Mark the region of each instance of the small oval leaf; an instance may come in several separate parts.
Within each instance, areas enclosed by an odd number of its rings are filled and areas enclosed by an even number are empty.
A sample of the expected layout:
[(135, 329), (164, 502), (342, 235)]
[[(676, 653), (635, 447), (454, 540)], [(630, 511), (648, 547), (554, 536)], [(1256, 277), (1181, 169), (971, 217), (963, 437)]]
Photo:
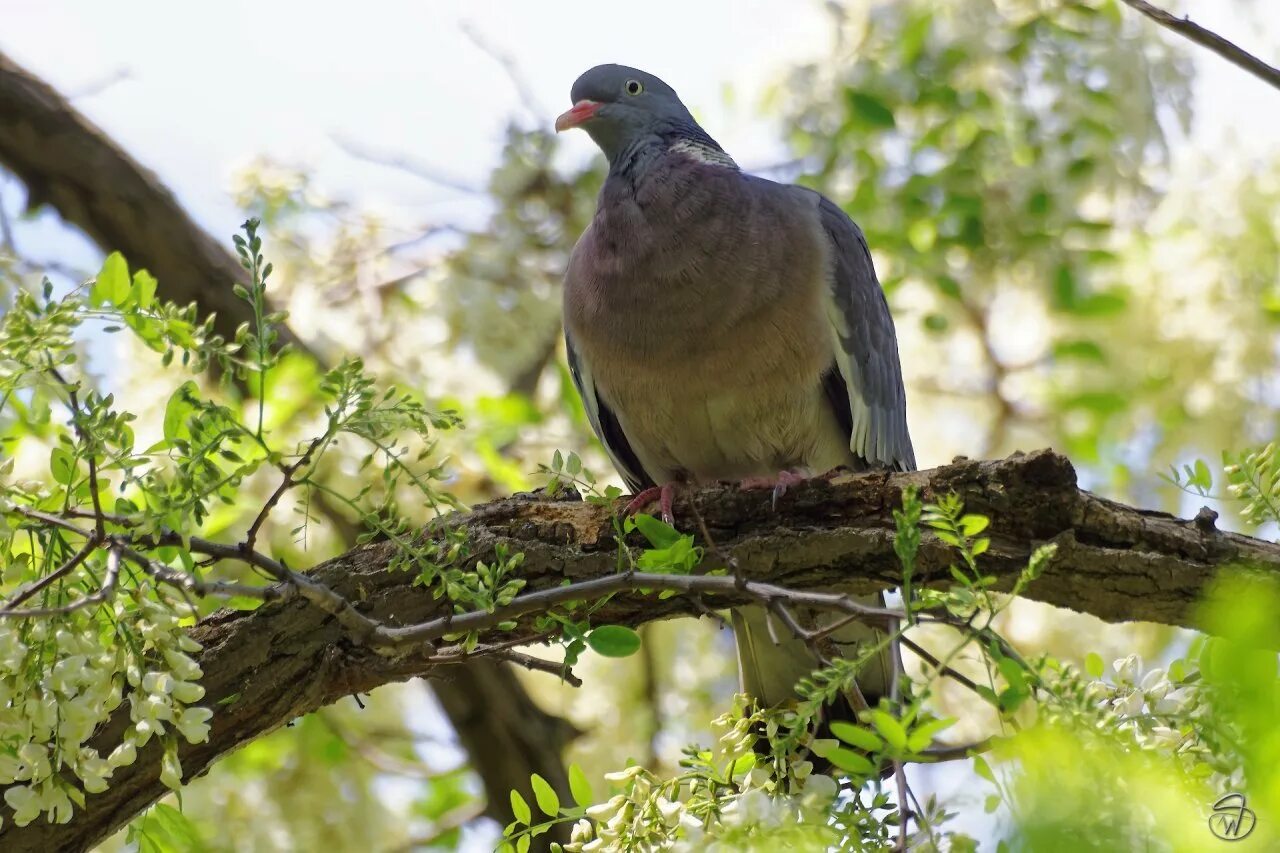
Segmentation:
[(852, 774), (869, 777), (875, 775), (875, 766), (865, 755), (846, 748), (838, 747), (827, 753), (824, 757), (838, 768)]
[(548, 782), (538, 774), (534, 773), (531, 777), (531, 784), (535, 799), (540, 809), (550, 817), (557, 817), (559, 812), (559, 797)]
[(845, 721), (834, 721), (829, 726), (831, 733), (846, 743), (869, 752), (880, 751), (884, 746), (884, 741), (872, 731)]
[(870, 714), (871, 723), (888, 744), (895, 750), (901, 751), (906, 748), (907, 738), (905, 730), (900, 722), (888, 713), (880, 710), (873, 710)]
[(519, 792), (513, 789), (510, 793), (510, 800), (512, 808), (512, 812), (517, 821), (527, 826), (531, 824), (532, 814), (531, 810), (527, 802)]
[(50, 471), (55, 481), (60, 484), (67, 485), (71, 483), (76, 473), (76, 461), (73, 455), (61, 447), (54, 447), (51, 452), (50, 461)]
[(928, 748), (932, 743), (935, 736), (957, 722), (954, 718), (933, 719), (916, 727), (911, 731), (908, 740), (908, 751), (918, 753)]
[(638, 634), (630, 628), (618, 625), (606, 625), (593, 630), (586, 636), (586, 642), (591, 649), (604, 656), (618, 658), (627, 657), (638, 651), (641, 645), (641, 640)]
[(577, 764), (570, 764), (568, 772), (568, 778), (571, 792), (576, 804), (584, 808), (594, 803), (594, 797), (591, 784), (582, 770)]

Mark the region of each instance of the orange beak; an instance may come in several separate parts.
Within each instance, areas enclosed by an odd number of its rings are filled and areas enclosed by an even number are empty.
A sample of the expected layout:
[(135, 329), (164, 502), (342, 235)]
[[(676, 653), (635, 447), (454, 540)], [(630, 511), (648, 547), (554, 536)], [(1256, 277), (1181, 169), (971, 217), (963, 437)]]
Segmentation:
[(555, 130), (559, 132), (580, 126), (593, 117), (603, 104), (599, 102), (586, 99), (577, 102), (572, 108), (558, 116), (555, 122)]

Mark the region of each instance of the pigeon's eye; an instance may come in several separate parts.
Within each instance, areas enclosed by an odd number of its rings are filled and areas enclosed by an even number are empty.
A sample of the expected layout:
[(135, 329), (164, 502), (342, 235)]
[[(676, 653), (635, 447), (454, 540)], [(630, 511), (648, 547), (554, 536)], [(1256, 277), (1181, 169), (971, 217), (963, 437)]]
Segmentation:
[(629, 95), (635, 96), (640, 94), (643, 92), (644, 88), (640, 81), (633, 79), (628, 79), (624, 85), (624, 91)]

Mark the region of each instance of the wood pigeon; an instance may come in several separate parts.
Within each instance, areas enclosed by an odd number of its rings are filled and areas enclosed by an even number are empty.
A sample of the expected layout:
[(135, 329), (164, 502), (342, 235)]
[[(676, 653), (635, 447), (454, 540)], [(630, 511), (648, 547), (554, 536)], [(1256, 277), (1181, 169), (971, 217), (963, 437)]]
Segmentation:
[[(894, 326), (861, 229), (835, 204), (815, 191), (746, 174), (691, 115), (670, 86), (650, 73), (610, 63), (580, 75), (571, 90), (572, 108), (556, 118), (556, 131), (582, 127), (608, 157), (609, 169), (594, 218), (571, 252), (564, 285), (564, 321), (569, 365), (591, 425), (626, 484), (637, 494), (628, 511), (660, 498), (663, 515), (670, 520), (673, 485), (740, 479), (748, 486), (775, 485), (775, 497), (793, 481), (844, 466), (858, 471), (877, 466), (909, 471), (915, 468)], [(795, 683), (820, 665), (811, 650), (781, 627), (771, 633), (763, 607), (743, 607), (733, 617), (743, 689), (766, 707), (792, 699)], [(887, 648), (857, 679), (863, 695), (872, 706), (891, 689), (893, 670)], [(876, 632), (855, 622), (831, 636), (838, 654), (850, 656)]]

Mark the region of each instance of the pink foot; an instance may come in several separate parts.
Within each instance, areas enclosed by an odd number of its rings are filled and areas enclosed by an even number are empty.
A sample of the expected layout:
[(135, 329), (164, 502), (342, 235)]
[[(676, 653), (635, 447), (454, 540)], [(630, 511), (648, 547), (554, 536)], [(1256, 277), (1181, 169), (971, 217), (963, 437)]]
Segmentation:
[(760, 476), (744, 478), (739, 484), (740, 489), (747, 490), (772, 489), (772, 504), (775, 509), (778, 500), (785, 495), (789, 487), (805, 482), (810, 477), (791, 470), (782, 470), (774, 477), (766, 477)]
[(630, 516), (648, 507), (654, 500), (658, 499), (661, 517), (666, 524), (673, 524), (673, 501), (677, 483), (673, 482), (667, 482), (660, 487), (656, 486), (646, 488), (637, 494), (628, 502), (623, 511), (625, 516)]

